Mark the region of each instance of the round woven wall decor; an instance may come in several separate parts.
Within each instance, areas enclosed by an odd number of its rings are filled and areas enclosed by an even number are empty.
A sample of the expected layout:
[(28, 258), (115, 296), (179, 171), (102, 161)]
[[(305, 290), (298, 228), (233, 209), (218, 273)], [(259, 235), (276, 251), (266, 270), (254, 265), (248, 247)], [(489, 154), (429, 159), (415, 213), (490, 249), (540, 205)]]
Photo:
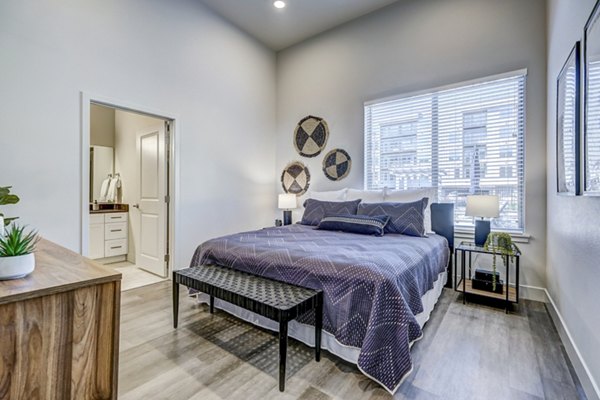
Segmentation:
[(300, 195), (304, 194), (308, 189), (310, 182), (310, 174), (308, 169), (302, 162), (295, 161), (287, 165), (282, 172), (281, 179), (282, 186), (285, 192)]
[(294, 144), (296, 149), (301, 156), (308, 157), (314, 157), (320, 154), (325, 147), (329, 136), (329, 129), (325, 120), (319, 117), (311, 116), (307, 116), (300, 121), (297, 125), (294, 134)]
[(327, 178), (333, 181), (338, 181), (343, 179), (349, 174), (351, 167), (352, 163), (351, 158), (345, 150), (341, 149), (334, 149), (329, 152), (325, 155), (323, 162), (323, 172)]

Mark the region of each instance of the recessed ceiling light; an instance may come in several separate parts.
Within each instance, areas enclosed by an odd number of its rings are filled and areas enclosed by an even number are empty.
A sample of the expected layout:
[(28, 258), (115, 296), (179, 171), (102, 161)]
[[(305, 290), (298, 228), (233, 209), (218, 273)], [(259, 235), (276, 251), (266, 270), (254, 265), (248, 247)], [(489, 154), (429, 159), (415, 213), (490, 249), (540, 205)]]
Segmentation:
[(274, 0), (273, 6), (279, 9), (285, 8), (286, 4), (284, 1), (279, 0), (275, 1)]

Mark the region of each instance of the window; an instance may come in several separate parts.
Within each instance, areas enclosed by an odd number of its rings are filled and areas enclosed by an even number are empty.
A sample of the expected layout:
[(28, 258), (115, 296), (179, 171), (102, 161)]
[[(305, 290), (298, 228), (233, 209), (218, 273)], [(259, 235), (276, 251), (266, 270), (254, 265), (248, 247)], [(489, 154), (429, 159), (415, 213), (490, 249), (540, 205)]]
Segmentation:
[(512, 166), (508, 165), (509, 166), (501, 166), (500, 169), (500, 177), (503, 178), (512, 178), (513, 174), (512, 170)]
[(493, 220), (494, 227), (509, 230), (522, 231), (524, 227), (524, 168), (525, 72), (518, 73), (457, 85), (449, 89), (430, 90), (420, 94), (376, 101), (365, 104), (365, 188), (370, 189), (392, 188), (399, 189), (433, 186), (438, 187), (439, 201), (455, 203), (455, 220), (458, 226), (469, 226), (473, 224), (472, 218), (465, 216), (466, 196), (470, 194), (494, 194), (500, 196), (500, 217)]
[(465, 178), (477, 177), (481, 177), (485, 176), (485, 162), (486, 150), (487, 128), (487, 110), (475, 112), (467, 112), (463, 113), (463, 136), (462, 140), (463, 146), (463, 169)]
[(513, 156), (513, 150), (511, 146), (505, 146), (500, 148), (500, 155), (498, 155), (502, 158), (509, 158)]

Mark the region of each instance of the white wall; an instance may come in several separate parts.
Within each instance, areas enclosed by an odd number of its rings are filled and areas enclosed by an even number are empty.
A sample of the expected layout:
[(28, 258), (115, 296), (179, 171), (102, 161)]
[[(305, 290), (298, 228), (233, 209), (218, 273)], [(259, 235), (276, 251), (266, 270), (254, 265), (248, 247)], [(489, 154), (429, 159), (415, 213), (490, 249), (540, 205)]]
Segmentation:
[[(550, 0), (548, 12), (548, 54), (547, 143), (548, 187), (547, 200), (548, 213), (547, 220), (548, 235), (547, 242), (547, 283), (548, 291), (570, 334), (572, 339), (580, 354), (577, 355), (567, 336), (563, 334), (563, 340), (581, 379), (589, 399), (599, 399), (600, 369), (600, 299), (598, 285), (600, 279), (600, 198), (557, 196), (556, 188), (556, 78), (575, 42), (582, 39), (584, 26), (596, 0), (580, 0), (576, 2), (568, 0)], [(560, 333), (562, 327), (557, 323)], [(579, 355), (584, 362), (580, 364)]]
[(128, 261), (135, 263), (136, 248), (139, 242), (140, 222), (140, 216), (138, 210), (132, 207), (132, 205), (139, 202), (139, 174), (137, 148), (137, 134), (147, 128), (153, 128), (165, 123), (163, 120), (139, 114), (119, 110), (115, 110), (115, 173), (120, 173), (122, 186), (121, 189), (121, 203), (129, 205), (129, 217), (128, 221), (129, 239), (128, 253), (127, 257)]
[(98, 105), (92, 103), (90, 111), (90, 146), (102, 146), (114, 148), (115, 142), (115, 110), (111, 108)]
[[(277, 169), (279, 174), (287, 162), (298, 159), (307, 164), (311, 173), (311, 188), (319, 191), (347, 187), (363, 188), (363, 102), (388, 95), (406, 93), (516, 70), (527, 67), (526, 176), (526, 232), (533, 237), (529, 245), (523, 245), (522, 284), (545, 287), (545, 203), (546, 183), (545, 166), (546, 126), (545, 111), (546, 74), (545, 33), (546, 9), (544, 0), (406, 0), (278, 53)], [(353, 158), (352, 170), (348, 178), (339, 182), (330, 182), (321, 171), (322, 156), (310, 159), (300, 157), (294, 150), (292, 136), (295, 125), (302, 117), (310, 114), (324, 117), (329, 124), (331, 132), (327, 150), (337, 147), (345, 148)]]
[(274, 185), (275, 75), (275, 54), (212, 13), (196, 0), (71, 0), (46, 2), (21, 0), (0, 2), (0, 127), (0, 159), (3, 163), (0, 179), (3, 185), (12, 185), (23, 201), (10, 212), (22, 216), (22, 221), (35, 227), (47, 238), (75, 250), (80, 248), (80, 201), (81, 197), (80, 156), (80, 91), (122, 100), (127, 103), (172, 113), (179, 117), (180, 173), (179, 196), (180, 200), (176, 266), (187, 266), (196, 246), (210, 237), (244, 229), (261, 227), (271, 222), (276, 205)]

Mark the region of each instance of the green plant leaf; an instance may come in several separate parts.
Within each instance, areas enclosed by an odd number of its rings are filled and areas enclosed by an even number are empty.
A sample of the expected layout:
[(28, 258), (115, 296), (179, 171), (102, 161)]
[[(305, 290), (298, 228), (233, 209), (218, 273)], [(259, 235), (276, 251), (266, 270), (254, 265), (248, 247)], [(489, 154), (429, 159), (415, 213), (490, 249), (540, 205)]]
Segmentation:
[(4, 223), (5, 227), (9, 225), (15, 220), (19, 218), (20, 217), (9, 217), (11, 218), (6, 218), (4, 219)]
[(4, 195), (0, 195), (0, 205), (6, 205), (15, 204), (19, 202), (20, 200), (20, 198), (16, 195), (11, 194), (8, 194)]
[(0, 257), (11, 257), (29, 254), (35, 251), (35, 248), (40, 238), (36, 231), (25, 232), (25, 226), (21, 227), (15, 224), (13, 224), (8, 228), (4, 237), (0, 238)]

